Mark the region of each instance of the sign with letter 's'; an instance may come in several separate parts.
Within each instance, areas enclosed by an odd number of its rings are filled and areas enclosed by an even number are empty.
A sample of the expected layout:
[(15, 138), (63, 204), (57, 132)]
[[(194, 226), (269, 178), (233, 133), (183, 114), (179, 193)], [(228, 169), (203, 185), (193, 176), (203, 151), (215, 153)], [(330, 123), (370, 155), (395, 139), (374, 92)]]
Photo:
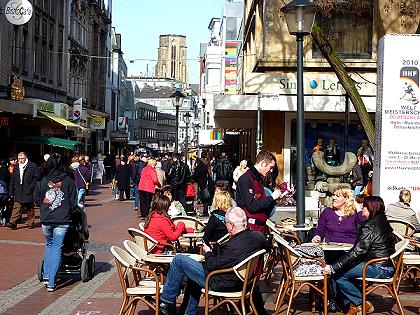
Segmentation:
[(419, 78), (420, 60), (420, 35), (386, 35), (379, 41), (377, 104), (375, 135), (375, 149), (373, 193), (382, 197), (386, 205), (399, 201), (399, 193), (402, 188), (410, 189), (412, 196), (411, 209), (420, 209), (420, 144), (418, 140), (420, 136), (420, 82)]
[(4, 12), (6, 18), (11, 24), (16, 25), (22, 25), (26, 23), (31, 19), (33, 12), (33, 8), (31, 3), (27, 0), (11, 0), (7, 2)]

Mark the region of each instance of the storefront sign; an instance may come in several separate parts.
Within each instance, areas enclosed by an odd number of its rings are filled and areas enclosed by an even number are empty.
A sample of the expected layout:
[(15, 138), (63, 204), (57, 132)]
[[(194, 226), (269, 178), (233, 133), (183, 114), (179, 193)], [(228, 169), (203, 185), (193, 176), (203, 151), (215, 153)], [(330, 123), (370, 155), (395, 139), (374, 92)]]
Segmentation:
[(25, 90), (23, 84), (22, 78), (18, 76), (14, 76), (12, 85), (11, 86), (11, 99), (14, 101), (21, 101), (24, 99), (25, 95)]
[(420, 184), (418, 179), (420, 175), (420, 142), (417, 141), (420, 137), (420, 35), (385, 35), (379, 43), (377, 111), (376, 115), (375, 142), (374, 179), (373, 184), (374, 194), (382, 197), (386, 205), (399, 201), (399, 191), (404, 188), (411, 190), (412, 195), (411, 209), (420, 209)]
[(215, 145), (223, 143), (224, 133), (222, 130), (217, 130), (210, 129), (208, 130), (199, 130), (198, 140), (198, 144), (201, 145)]
[(82, 97), (73, 102), (73, 109), (72, 116), (73, 120), (77, 120), (81, 118), (82, 113), (82, 109), (83, 99)]
[(225, 45), (225, 94), (237, 94), (237, 42), (226, 42)]
[(16, 25), (22, 25), (26, 23), (31, 19), (33, 12), (33, 8), (31, 3), (27, 0), (10, 0), (6, 5), (4, 12), (6, 18), (11, 24)]
[(0, 116), (0, 126), (7, 126), (5, 127), (9, 126), (9, 117), (5, 116)]
[[(245, 75), (244, 81), (245, 91), (246, 94), (254, 93), (271, 94), (288, 95), (292, 94), (296, 95), (297, 91), (297, 84), (296, 73), (250, 73)], [(345, 95), (346, 93), (340, 82), (334, 73), (326, 73), (304, 72), (304, 91), (305, 95)], [(352, 79), (360, 95), (367, 96), (376, 96), (376, 73), (349, 73), (350, 78)]]
[(105, 129), (105, 117), (100, 117), (92, 116), (89, 118), (90, 124), (90, 129), (93, 130), (101, 129)]

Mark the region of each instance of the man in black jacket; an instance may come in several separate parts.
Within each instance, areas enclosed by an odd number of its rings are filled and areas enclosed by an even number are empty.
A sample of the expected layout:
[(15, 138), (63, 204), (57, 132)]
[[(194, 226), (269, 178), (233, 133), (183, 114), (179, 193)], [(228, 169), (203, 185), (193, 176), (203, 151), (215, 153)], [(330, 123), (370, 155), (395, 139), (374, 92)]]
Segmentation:
[(227, 159), (227, 155), (224, 151), (221, 155), (221, 157), (214, 168), (213, 171), (215, 174), (215, 181), (216, 185), (218, 184), (222, 184), (226, 186), (230, 189), (233, 179), (233, 168), (231, 162)]
[(20, 152), (18, 155), (18, 166), (14, 169), (9, 186), (10, 192), (10, 196), (14, 198), (14, 203), (11, 218), (8, 227), (16, 231), (17, 227), (17, 221), (19, 218), (21, 209), (27, 213), (27, 224), (31, 230), (34, 226), (35, 215), (34, 210), (34, 192), (38, 177), (38, 168), (36, 164), (28, 160), (26, 153)]
[[(175, 313), (176, 309), (175, 305), (176, 299), (181, 289), (184, 276), (188, 279), (186, 290), (184, 296), (184, 301), (181, 307), (185, 307), (185, 314), (195, 314), (197, 311), (201, 290), (205, 285), (206, 277), (211, 271), (231, 268), (259, 250), (268, 248), (265, 237), (260, 233), (256, 231), (251, 231), (246, 229), (246, 216), (244, 211), (238, 207), (227, 210), (225, 217), (225, 222), (230, 238), (228, 241), (220, 245), (217, 254), (212, 252), (210, 248), (204, 243), (203, 248), (206, 261), (202, 264), (185, 255), (176, 255), (171, 263), (161, 296), (160, 308), (161, 312), (167, 315)], [(232, 272), (223, 274), (213, 277), (210, 286), (212, 290), (229, 292), (240, 290), (243, 282)]]
[(168, 182), (171, 186), (173, 199), (180, 202), (186, 211), (187, 208), (185, 200), (185, 188), (186, 184), (189, 179), (190, 175), (189, 169), (186, 163), (182, 162), (180, 159), (180, 155), (178, 153), (174, 155), (172, 164), (168, 174)]

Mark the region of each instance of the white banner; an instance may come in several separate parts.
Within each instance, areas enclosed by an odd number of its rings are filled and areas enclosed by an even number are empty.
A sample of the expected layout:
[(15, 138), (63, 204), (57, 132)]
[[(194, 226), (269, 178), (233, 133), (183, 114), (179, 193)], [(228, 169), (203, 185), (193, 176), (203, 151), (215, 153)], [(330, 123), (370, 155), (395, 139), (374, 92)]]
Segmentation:
[(82, 107), (83, 101), (82, 97), (73, 102), (73, 120), (77, 120), (81, 118), (82, 112)]
[(420, 35), (386, 35), (379, 41), (377, 110), (376, 116), (375, 143), (376, 152), (374, 163), (374, 170), (373, 193), (383, 198), (386, 206), (399, 200), (399, 191), (404, 188), (411, 190), (412, 195), (411, 208), (419, 210), (420, 206), (420, 149), (420, 107), (419, 101), (420, 95), (419, 73), (420, 63)]

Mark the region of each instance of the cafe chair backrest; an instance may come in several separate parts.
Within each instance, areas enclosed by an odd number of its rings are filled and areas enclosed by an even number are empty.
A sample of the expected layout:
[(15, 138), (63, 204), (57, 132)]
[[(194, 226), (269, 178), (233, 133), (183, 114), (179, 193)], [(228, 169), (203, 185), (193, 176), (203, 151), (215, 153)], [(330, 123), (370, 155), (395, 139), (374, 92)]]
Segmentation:
[(132, 241), (128, 240), (125, 240), (123, 243), (125, 248), (138, 262), (142, 261), (147, 254), (147, 253), (144, 248), (143, 248), (136, 243)]
[(195, 218), (187, 216), (176, 216), (172, 218), (172, 219), (175, 225), (178, 222), (184, 222), (185, 226), (188, 228), (192, 228), (196, 231), (201, 231), (203, 230), (205, 226), (202, 222)]
[(387, 219), (394, 231), (395, 231), (401, 235), (407, 237), (411, 236), (415, 232), (415, 228), (413, 224), (407, 221), (402, 219), (388, 218)]
[(244, 260), (238, 264), (233, 267), (233, 269), (235, 273), (241, 281), (242, 281), (246, 280), (247, 272), (251, 272), (251, 273), (255, 272), (255, 271), (258, 261), (259, 256), (264, 254), (267, 251), (263, 250), (260, 250), (249, 256)]
[(138, 229), (132, 228), (127, 229), (131, 239), (131, 240), (141, 247), (148, 253), (159, 243), (145, 232)]

